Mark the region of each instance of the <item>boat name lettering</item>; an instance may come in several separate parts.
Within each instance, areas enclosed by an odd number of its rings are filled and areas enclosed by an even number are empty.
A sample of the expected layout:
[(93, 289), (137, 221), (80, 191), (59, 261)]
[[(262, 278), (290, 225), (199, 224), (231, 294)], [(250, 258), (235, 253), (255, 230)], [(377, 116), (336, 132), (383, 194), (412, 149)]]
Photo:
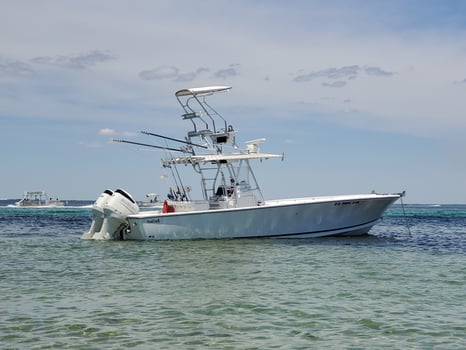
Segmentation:
[(160, 219), (150, 219), (146, 221), (148, 222), (147, 223), (153, 224), (156, 223), (160, 223)]
[(360, 202), (357, 200), (353, 201), (352, 201), (336, 202), (334, 204), (335, 206), (346, 205), (357, 204)]

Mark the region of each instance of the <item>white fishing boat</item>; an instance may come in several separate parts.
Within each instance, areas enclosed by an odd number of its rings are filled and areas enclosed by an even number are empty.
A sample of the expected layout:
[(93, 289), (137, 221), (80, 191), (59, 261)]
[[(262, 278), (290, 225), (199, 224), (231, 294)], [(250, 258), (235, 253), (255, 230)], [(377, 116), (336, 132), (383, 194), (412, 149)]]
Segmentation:
[(144, 201), (138, 201), (137, 203), (140, 208), (162, 208), (163, 203), (159, 201), (158, 196), (159, 198), (159, 194), (155, 193), (150, 193), (146, 194), (146, 200)]
[(49, 197), (45, 191), (28, 191), (24, 193), (23, 198), (19, 201), (15, 203), (16, 206), (21, 207), (53, 207), (64, 206), (64, 202), (63, 202), (56, 198)]
[[(164, 200), (162, 210), (142, 211), (129, 193), (122, 189), (104, 191), (93, 206), (94, 219), (90, 230), (83, 235), (84, 239), (167, 240), (190, 239), (221, 239), (271, 237), (278, 238), (305, 238), (338, 235), (365, 235), (380, 219), (387, 208), (405, 193), (381, 194), (377, 193), (268, 200), (264, 198), (251, 166), (252, 161), (274, 158), (283, 159), (281, 154), (262, 153), (259, 147), (266, 139), (258, 139), (246, 142), (242, 149), (236, 142), (236, 131), (223, 117), (206, 102), (206, 98), (214, 94), (231, 90), (228, 86), (209, 87), (185, 89), (176, 92), (176, 97), (184, 111), (182, 118), (192, 124), (192, 128), (183, 140), (143, 131), (147, 135), (165, 139), (180, 144), (180, 148), (160, 146), (123, 140), (113, 141), (166, 149), (167, 155), (162, 161), (162, 166), (170, 170), (174, 177), (176, 186), (171, 188), (168, 198)], [(203, 198), (199, 200), (191, 199), (191, 188), (185, 185), (176, 168), (181, 165), (191, 167), (200, 179), (200, 188)]]

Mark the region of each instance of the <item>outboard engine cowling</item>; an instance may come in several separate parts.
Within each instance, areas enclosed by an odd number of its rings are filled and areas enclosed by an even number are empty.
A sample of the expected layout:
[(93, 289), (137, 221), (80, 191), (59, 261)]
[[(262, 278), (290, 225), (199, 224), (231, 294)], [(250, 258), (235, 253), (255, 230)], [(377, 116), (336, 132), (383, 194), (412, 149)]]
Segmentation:
[(113, 191), (106, 189), (98, 198), (92, 206), (93, 220), (89, 231), (83, 234), (82, 239), (92, 239), (94, 234), (101, 231), (104, 219), (104, 208), (108, 201), (111, 197), (113, 195)]
[(109, 199), (104, 207), (104, 218), (100, 232), (96, 232), (93, 237), (93, 239), (113, 240), (118, 239), (123, 239), (125, 238), (120, 236), (120, 233), (128, 224), (126, 217), (131, 214), (135, 214), (139, 213), (139, 207), (129, 193), (122, 189), (117, 189)]

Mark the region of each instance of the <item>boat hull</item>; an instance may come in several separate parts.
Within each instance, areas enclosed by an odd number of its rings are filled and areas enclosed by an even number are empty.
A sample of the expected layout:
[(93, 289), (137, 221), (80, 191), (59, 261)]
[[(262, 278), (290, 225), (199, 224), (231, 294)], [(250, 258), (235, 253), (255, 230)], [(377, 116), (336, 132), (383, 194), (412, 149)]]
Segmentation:
[(240, 208), (216, 210), (207, 210), (176, 213), (163, 213), (159, 211), (144, 212), (128, 216), (129, 229), (125, 235), (125, 239), (132, 240), (163, 240), (208, 239), (257, 238), (261, 237), (280, 238), (307, 238), (340, 235), (360, 235), (367, 234), (372, 227), (377, 223), (387, 208), (401, 196), (400, 194), (371, 194), (365, 195), (335, 196), (269, 201), (259, 206)]
[(49, 208), (60, 207), (64, 207), (65, 204), (63, 202), (47, 203), (40, 203), (38, 202), (34, 203), (16, 202), (15, 205), (16, 207), (33, 208)]

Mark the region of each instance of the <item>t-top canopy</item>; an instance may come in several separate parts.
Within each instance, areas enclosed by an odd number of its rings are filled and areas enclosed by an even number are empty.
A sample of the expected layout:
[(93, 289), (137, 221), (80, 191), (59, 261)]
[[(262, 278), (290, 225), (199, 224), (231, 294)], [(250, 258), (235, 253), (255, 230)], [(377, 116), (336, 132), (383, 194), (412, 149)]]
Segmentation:
[(184, 89), (180, 90), (175, 93), (176, 97), (193, 95), (197, 95), (210, 94), (218, 92), (227, 91), (231, 89), (233, 87), (229, 86), (212, 86), (210, 87), (204, 87), (194, 88)]
[(25, 195), (31, 196), (36, 195), (46, 195), (46, 192), (44, 191), (28, 191), (23, 194)]

